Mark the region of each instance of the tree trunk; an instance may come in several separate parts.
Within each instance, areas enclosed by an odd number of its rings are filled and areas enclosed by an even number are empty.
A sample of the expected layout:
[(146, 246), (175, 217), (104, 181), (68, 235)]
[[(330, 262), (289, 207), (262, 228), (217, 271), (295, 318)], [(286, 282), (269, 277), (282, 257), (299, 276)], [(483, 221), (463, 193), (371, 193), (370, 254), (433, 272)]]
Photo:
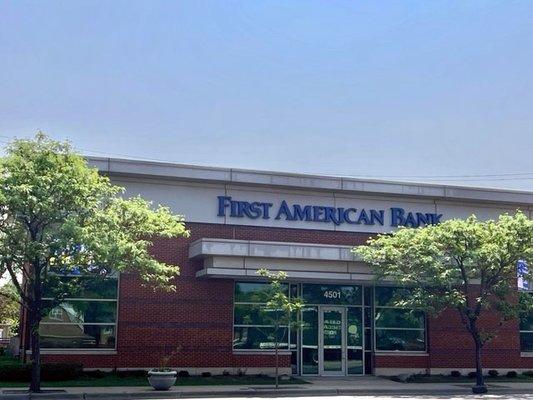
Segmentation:
[(482, 348), (482, 343), (479, 332), (477, 328), (476, 320), (470, 319), (470, 332), (473, 338), (475, 346), (476, 370), (476, 385), (471, 390), (476, 394), (481, 394), (487, 392), (487, 388), (485, 384), (484, 379), (482, 368), (481, 352)]
[(480, 340), (475, 340), (476, 360), (476, 386), (479, 387), (484, 387), (485, 385), (483, 373), (482, 368), (481, 355), (481, 351), (482, 347), (480, 342), (478, 341)]
[(29, 311), (30, 317), (30, 336), (32, 356), (31, 357), (31, 362), (32, 366), (31, 373), (30, 392), (41, 392), (41, 366), (40, 343), (40, 339), (39, 328), (42, 317), (42, 290), (41, 267), (37, 259), (33, 264), (33, 268), (34, 280), (32, 285), (29, 286), (32, 288), (32, 300), (30, 304), (31, 306)]
[(278, 344), (276, 340), (275, 349), (275, 385), (277, 390), (279, 386), (279, 361), (278, 348)]
[(40, 346), (39, 324), (41, 319), (40, 312), (40, 308), (34, 305), (30, 313), (30, 327), (31, 357), (31, 373), (30, 392), (36, 393), (41, 391), (41, 369)]

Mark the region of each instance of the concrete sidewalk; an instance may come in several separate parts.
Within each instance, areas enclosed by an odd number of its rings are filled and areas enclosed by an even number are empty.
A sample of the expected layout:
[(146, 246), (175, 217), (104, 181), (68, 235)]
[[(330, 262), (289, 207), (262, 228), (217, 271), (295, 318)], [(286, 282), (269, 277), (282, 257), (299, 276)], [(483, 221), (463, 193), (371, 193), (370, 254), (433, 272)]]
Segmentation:
[[(138, 398), (168, 399), (214, 397), (280, 397), (303, 396), (371, 395), (392, 395), (396, 397), (408, 397), (428, 395), (436, 396), (465, 395), (471, 394), (471, 384), (465, 383), (400, 383), (377, 377), (352, 377), (348, 378), (305, 378), (310, 384), (291, 384), (281, 385), (277, 391), (272, 385), (260, 385), (242, 386), (234, 385), (202, 386), (177, 386), (166, 392), (158, 392), (149, 387), (109, 387), (45, 388), (58, 391), (31, 395), (21, 393), (21, 389), (1, 389), (0, 400), (47, 399), (68, 400), (128, 400)], [(490, 394), (533, 394), (533, 383), (511, 382), (503, 382), (489, 385)]]

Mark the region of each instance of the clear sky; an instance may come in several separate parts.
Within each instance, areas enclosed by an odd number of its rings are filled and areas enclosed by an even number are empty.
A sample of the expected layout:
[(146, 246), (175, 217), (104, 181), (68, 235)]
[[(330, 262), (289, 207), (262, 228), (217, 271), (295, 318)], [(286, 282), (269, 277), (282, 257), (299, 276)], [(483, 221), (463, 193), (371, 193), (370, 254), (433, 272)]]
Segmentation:
[[(309, 1), (220, 1), (13, 1), (1, 0), (0, 5), (0, 142), (14, 136), (25, 137), (40, 129), (58, 139), (70, 138), (77, 148), (90, 155), (123, 156), (208, 165), (344, 175), (388, 177), (422, 181), (421, 176), (455, 176), (449, 182), (533, 190), (533, 1)], [(460, 177), (464, 175), (499, 175), (490, 177)]]

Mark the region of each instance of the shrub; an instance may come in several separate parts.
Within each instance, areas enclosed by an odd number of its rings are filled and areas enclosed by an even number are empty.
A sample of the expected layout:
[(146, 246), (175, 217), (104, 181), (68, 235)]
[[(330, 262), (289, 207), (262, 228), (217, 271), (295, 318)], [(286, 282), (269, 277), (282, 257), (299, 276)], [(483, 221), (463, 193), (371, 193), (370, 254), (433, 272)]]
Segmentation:
[[(82, 375), (83, 367), (81, 363), (43, 363), (41, 367), (41, 376), (43, 381), (50, 381), (71, 380), (79, 378)], [(0, 365), (0, 380), (20, 382), (28, 382), (31, 377), (31, 364), (17, 364)]]
[(186, 370), (182, 370), (178, 372), (178, 377), (184, 378), (188, 378), (190, 375), (188, 371)]
[(467, 376), (469, 377), (467, 378), (476, 378), (477, 375), (476, 372), (469, 372)]
[(210, 377), (212, 376), (211, 372), (203, 372), (202, 371), (201, 376), (205, 378)]
[(506, 375), (509, 378), (517, 378), (518, 375), (516, 371), (508, 371)]
[(29, 382), (31, 375), (31, 364), (10, 364), (8, 365), (4, 365), (0, 366), (0, 381)]
[(453, 370), (450, 372), (450, 376), (456, 378), (458, 378), (462, 376), (461, 372), (457, 370)]
[(499, 376), (499, 372), (496, 370), (489, 370), (488, 373), (489, 376), (494, 378), (495, 377)]
[(230, 376), (230, 371), (228, 370), (224, 370), (222, 373), (223, 376)]
[(533, 377), (533, 370), (529, 370), (524, 372), (521, 374), (528, 377)]
[(246, 375), (247, 370), (245, 369), (241, 369), (240, 367), (237, 371), (237, 376), (242, 377)]

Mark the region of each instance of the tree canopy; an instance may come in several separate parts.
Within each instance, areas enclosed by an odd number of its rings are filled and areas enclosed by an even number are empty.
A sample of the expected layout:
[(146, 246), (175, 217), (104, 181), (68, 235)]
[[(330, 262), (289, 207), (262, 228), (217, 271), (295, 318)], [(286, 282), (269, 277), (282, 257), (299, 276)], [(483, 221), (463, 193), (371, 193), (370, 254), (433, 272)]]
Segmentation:
[(373, 269), (378, 279), (386, 279), (400, 286), (410, 287), (407, 295), (395, 300), (398, 306), (422, 309), (434, 315), (449, 307), (457, 310), (465, 327), (472, 337), (478, 350), (497, 333), (497, 327), (480, 328), (477, 323), (483, 312), (490, 309), (499, 312), (500, 324), (505, 320), (518, 317), (520, 313), (530, 309), (532, 296), (524, 296), (517, 302), (517, 278), (529, 279), (531, 274), (517, 269), (518, 261), (524, 261), (531, 266), (533, 258), (533, 222), (519, 210), (515, 215), (501, 215), (498, 220), (479, 221), (474, 215), (465, 220), (454, 219), (422, 228), (400, 228), (391, 234), (384, 234), (370, 240), (367, 246), (361, 246), (354, 249)]
[[(28, 310), (32, 339), (32, 356), (35, 364), (39, 364), (39, 337), (38, 328), (44, 310), (42, 301), (43, 289), (46, 285), (55, 287), (56, 300), (66, 297), (71, 290), (75, 290), (75, 281), (57, 286), (49, 283), (58, 283), (57, 277), (65, 274), (105, 276), (113, 272), (136, 272), (144, 282), (168, 290), (174, 289), (174, 279), (179, 273), (179, 266), (160, 262), (150, 254), (151, 239), (155, 237), (185, 237), (189, 235), (182, 216), (173, 214), (169, 208), (159, 205), (155, 206), (140, 197), (125, 198), (124, 188), (113, 185), (108, 178), (89, 166), (84, 158), (74, 152), (69, 144), (57, 142), (40, 133), (32, 140), (15, 140), (7, 147), (5, 156), (0, 159), (0, 277), (8, 275), (19, 295), (22, 306)], [(38, 386), (32, 376), (32, 390), (39, 390)]]
[(13, 284), (9, 282), (7, 282), (0, 287), (0, 324), (5, 324), (10, 325), (12, 330), (16, 330), (19, 319), (20, 310), (19, 297)]

